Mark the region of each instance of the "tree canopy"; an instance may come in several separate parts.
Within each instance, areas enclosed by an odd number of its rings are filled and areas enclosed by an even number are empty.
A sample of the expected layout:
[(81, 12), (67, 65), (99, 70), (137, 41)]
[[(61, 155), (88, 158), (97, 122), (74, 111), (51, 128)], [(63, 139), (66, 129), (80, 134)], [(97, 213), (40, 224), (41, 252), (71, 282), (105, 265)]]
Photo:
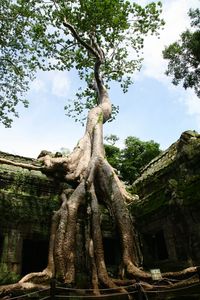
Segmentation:
[(200, 9), (190, 9), (188, 13), (191, 19), (191, 29), (184, 31), (181, 35), (179, 40), (169, 45), (163, 52), (163, 57), (169, 61), (167, 70), (166, 74), (173, 77), (172, 82), (175, 85), (182, 83), (185, 89), (189, 88), (193, 88), (197, 96), (200, 97)]
[(11, 126), (13, 116), (18, 116), (16, 107), (20, 102), (27, 106), (26, 93), (29, 87), (30, 80), (33, 80), (38, 69), (46, 71), (54, 69), (61, 70), (69, 70), (76, 67), (80, 79), (85, 79), (86, 85), (81, 87), (73, 100), (66, 105), (67, 115), (74, 116), (76, 120), (82, 119), (82, 114), (85, 108), (89, 109), (97, 101), (96, 92), (90, 87), (93, 85), (94, 73), (93, 74), (95, 56), (100, 52), (104, 62), (101, 69), (104, 81), (107, 85), (111, 80), (118, 81), (125, 92), (132, 82), (131, 75), (135, 70), (140, 69), (142, 59), (140, 54), (143, 44), (145, 35), (157, 33), (158, 28), (163, 25), (163, 21), (160, 17), (161, 7), (161, 1), (151, 3), (143, 7), (131, 1), (115, 0), (102, 1), (98, 0), (77, 0), (73, 1), (53, 0), (48, 1), (42, 0), (2, 0), (0, 6), (1, 33), (0, 42), (1, 47), (0, 54), (0, 85), (1, 89), (0, 100), (0, 121), (7, 127)]

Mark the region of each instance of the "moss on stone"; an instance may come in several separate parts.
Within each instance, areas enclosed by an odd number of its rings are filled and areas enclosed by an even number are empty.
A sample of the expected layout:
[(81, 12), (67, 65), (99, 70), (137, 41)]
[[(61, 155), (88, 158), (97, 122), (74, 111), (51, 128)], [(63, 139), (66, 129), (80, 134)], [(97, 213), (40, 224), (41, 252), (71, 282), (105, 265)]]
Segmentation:
[(39, 232), (43, 235), (48, 235), (49, 225), (53, 211), (59, 209), (59, 202), (60, 184), (52, 179), (43, 174), (39, 171), (30, 171), (27, 169), (4, 164), (0, 164), (0, 226), (6, 228), (9, 226), (19, 226), (27, 228), (30, 227), (32, 231)]
[(16, 272), (10, 272), (10, 271), (5, 263), (0, 263), (0, 285), (10, 284), (15, 283), (20, 279), (20, 275), (15, 273)]
[(133, 183), (132, 192), (139, 195), (140, 200), (133, 203), (131, 209), (135, 216), (147, 216), (150, 214), (156, 214), (159, 210), (163, 210), (169, 208), (173, 205), (183, 206), (196, 205), (199, 203), (200, 195), (200, 155), (199, 157), (200, 149), (200, 136), (195, 132), (188, 131), (182, 134), (179, 140), (173, 144), (165, 151), (146, 166), (143, 171), (141, 176)]
[(59, 209), (59, 201), (58, 196), (44, 197), (39, 197), (27, 194), (25, 195), (21, 193), (16, 194), (12, 192), (6, 191), (0, 191), (0, 211), (1, 227), (7, 227), (9, 223), (16, 226), (21, 224), (27, 227), (32, 224), (32, 228), (37, 231), (42, 231), (43, 233), (47, 231), (49, 226), (46, 225), (50, 223), (53, 211)]
[(156, 192), (149, 195), (145, 200), (143, 197), (142, 201), (136, 201), (130, 206), (129, 207), (130, 210), (133, 215), (137, 216), (137, 218), (144, 217), (148, 217), (149, 214), (153, 214), (157, 212), (156, 211), (167, 208), (168, 203), (167, 198), (163, 191)]
[(182, 197), (185, 205), (193, 205), (200, 202), (200, 180), (198, 180), (189, 185), (185, 185), (182, 189)]

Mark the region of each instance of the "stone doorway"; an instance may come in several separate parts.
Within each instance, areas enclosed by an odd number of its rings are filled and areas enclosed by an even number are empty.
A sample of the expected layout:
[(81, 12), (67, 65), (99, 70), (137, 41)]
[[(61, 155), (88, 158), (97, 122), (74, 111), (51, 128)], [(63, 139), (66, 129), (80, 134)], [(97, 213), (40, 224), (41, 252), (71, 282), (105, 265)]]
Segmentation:
[(167, 260), (169, 257), (165, 239), (163, 230), (160, 230), (154, 233), (147, 233), (143, 235), (143, 247), (144, 259), (144, 263), (151, 264), (152, 262), (159, 261)]
[(116, 276), (119, 270), (118, 271), (118, 266), (120, 261), (121, 253), (120, 245), (118, 240), (113, 238), (104, 237), (103, 240), (104, 253), (106, 266), (110, 276)]
[(48, 253), (48, 241), (44, 240), (26, 239), (23, 240), (22, 257), (22, 264), (21, 275), (23, 276), (29, 273), (34, 272), (42, 271), (47, 265)]

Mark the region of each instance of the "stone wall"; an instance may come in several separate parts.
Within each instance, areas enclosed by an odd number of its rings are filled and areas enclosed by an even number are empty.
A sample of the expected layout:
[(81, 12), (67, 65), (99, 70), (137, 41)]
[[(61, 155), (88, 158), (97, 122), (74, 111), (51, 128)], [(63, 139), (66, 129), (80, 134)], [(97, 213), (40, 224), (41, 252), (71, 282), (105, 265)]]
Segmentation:
[[(36, 257), (40, 253), (36, 253), (36, 244), (48, 243), (51, 218), (53, 210), (57, 209), (59, 202), (58, 196), (60, 187), (60, 185), (52, 179), (46, 177), (45, 175), (38, 171), (30, 171), (27, 169), (13, 166), (5, 163), (0, 165), (0, 244), (1, 264), (0, 273), (13, 272), (19, 274), (23, 273), (24, 266), (22, 256), (27, 256), (28, 240), (32, 242), (32, 247), (30, 243), (30, 248), (32, 248), (32, 257)], [(32, 159), (11, 155), (0, 151), (0, 158), (22, 163), (30, 164), (37, 163)]]
[[(200, 145), (200, 136), (194, 132), (184, 132), (179, 140), (144, 168), (140, 177), (133, 183), (133, 191), (139, 195), (139, 199), (128, 206), (135, 217), (138, 235), (139, 235), (144, 259), (144, 266), (148, 269), (158, 267), (163, 271), (169, 269), (179, 269), (187, 266), (200, 264)], [(32, 171), (4, 163), (0, 163), (0, 256), (1, 260), (0, 271), (0, 280), (7, 273), (14, 273), (23, 275), (31, 271), (39, 271), (46, 266), (51, 217), (53, 213), (60, 205), (59, 195), (65, 184), (47, 177), (39, 171)], [(114, 223), (103, 205), (100, 208), (104, 234), (104, 244), (106, 252), (106, 261), (109, 266), (118, 262), (120, 255), (120, 251), (116, 246), (117, 237)], [(36, 160), (31, 159), (0, 152), (0, 158), (31, 164), (39, 164)], [(77, 224), (77, 243), (82, 245), (81, 230), (81, 217), (80, 224)]]
[(200, 162), (200, 135), (192, 131), (187, 131), (182, 134), (180, 139), (159, 156), (146, 166), (141, 175), (133, 184), (133, 189), (139, 196), (139, 200), (132, 204), (132, 211), (136, 216), (136, 221), (141, 238), (141, 242), (144, 255), (144, 264), (148, 267), (156, 267), (160, 266), (164, 269), (177, 268), (200, 264)]
[[(26, 169), (8, 164), (6, 161), (10, 161), (21, 163), (38, 165), (38, 161), (33, 159), (17, 156), (2, 152), (0, 152), (0, 158), (6, 160), (0, 163), (0, 262), (0, 284), (2, 279), (9, 273), (24, 275), (30, 272), (39, 271), (46, 267), (47, 262), (48, 250), (49, 234), (51, 219), (53, 212), (59, 208), (60, 204), (59, 196), (62, 190), (68, 186), (67, 184), (58, 180), (50, 178), (40, 172)], [(101, 218), (104, 225), (104, 239), (105, 247), (109, 250), (109, 240), (114, 245), (116, 239), (115, 226), (110, 217), (108, 212), (102, 204), (101, 209)], [(79, 252), (77, 255), (78, 259), (77, 263), (80, 268), (84, 261), (83, 256), (85, 251), (80, 251), (84, 244), (82, 237), (82, 233), (84, 216), (81, 216), (82, 213), (80, 209), (80, 217), (77, 226), (77, 248)], [(113, 264), (113, 253), (116, 252), (116, 256), (119, 254), (115, 248), (112, 253), (112, 259), (111, 263)], [(109, 264), (109, 258), (106, 257)]]

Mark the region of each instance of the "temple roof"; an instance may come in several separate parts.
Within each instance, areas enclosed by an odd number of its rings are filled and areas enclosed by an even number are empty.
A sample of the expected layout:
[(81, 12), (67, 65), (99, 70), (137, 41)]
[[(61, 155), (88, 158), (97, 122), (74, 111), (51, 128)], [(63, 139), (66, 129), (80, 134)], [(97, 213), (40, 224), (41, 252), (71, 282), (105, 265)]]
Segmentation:
[(196, 154), (195, 148), (198, 148), (199, 152), (200, 150), (200, 134), (195, 131), (190, 130), (183, 132), (178, 140), (170, 146), (170, 147), (155, 158), (141, 170), (141, 174), (139, 178), (137, 178), (133, 185), (134, 186), (150, 177), (154, 176), (159, 172), (163, 171), (180, 157), (182, 152), (184, 152), (188, 146), (193, 146), (191, 147), (195, 150), (193, 152), (191, 151), (190, 155), (192, 156)]

